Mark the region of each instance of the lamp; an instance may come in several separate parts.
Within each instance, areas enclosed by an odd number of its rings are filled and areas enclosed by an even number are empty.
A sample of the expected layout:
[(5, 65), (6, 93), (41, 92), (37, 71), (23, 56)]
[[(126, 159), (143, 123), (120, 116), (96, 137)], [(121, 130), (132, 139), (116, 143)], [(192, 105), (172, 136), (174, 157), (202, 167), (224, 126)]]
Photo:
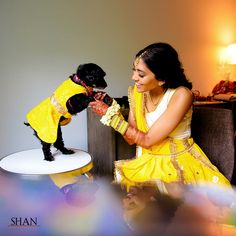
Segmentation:
[(235, 81), (236, 79), (236, 43), (232, 44), (231, 44), (227, 46), (226, 51), (226, 62), (228, 69), (228, 79), (232, 81)]
[(226, 47), (222, 48), (220, 52), (220, 71), (223, 77), (223, 80), (222, 80), (214, 87), (212, 91), (214, 95), (214, 99), (219, 100), (225, 100), (227, 101), (236, 98), (235, 93), (236, 95), (236, 43), (232, 44), (231, 44)]
[(236, 65), (236, 43), (232, 44), (231, 44), (227, 47), (226, 51), (227, 59), (227, 63), (231, 65)]

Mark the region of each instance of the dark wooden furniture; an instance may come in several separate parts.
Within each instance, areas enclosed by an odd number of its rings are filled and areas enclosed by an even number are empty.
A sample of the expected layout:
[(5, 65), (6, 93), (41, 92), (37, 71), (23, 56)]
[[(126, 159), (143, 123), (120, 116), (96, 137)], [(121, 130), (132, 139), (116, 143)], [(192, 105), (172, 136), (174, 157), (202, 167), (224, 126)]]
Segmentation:
[(234, 133), (233, 114), (231, 109), (198, 106), (193, 108), (192, 124), (192, 136), (194, 140), (201, 148), (211, 161), (220, 171), (223, 174), (231, 181), (233, 181), (233, 175), (235, 163), (235, 152)]
[(232, 110), (234, 123), (234, 127), (236, 130), (236, 100), (228, 101), (222, 101), (214, 100), (216, 101), (206, 102), (196, 102), (194, 103), (194, 107), (206, 107), (219, 108), (223, 108)]
[(194, 110), (192, 124), (192, 134), (195, 138), (195, 140), (207, 155), (210, 159), (231, 182), (234, 185), (236, 185), (236, 101), (224, 101), (202, 102), (194, 102)]

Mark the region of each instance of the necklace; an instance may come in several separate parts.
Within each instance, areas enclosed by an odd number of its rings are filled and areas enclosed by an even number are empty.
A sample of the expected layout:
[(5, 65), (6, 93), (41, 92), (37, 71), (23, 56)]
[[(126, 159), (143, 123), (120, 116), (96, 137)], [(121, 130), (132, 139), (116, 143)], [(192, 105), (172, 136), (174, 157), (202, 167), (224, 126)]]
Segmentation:
[[(147, 112), (151, 112), (155, 110), (158, 105), (161, 101), (165, 93), (165, 91), (161, 94), (160, 94), (157, 100), (157, 101), (154, 102), (152, 98), (149, 93), (144, 93), (144, 106)], [(151, 102), (148, 102), (149, 101)]]
[(162, 97), (163, 97), (163, 92), (162, 94), (158, 96), (158, 98), (156, 102), (154, 102), (149, 92), (148, 94), (149, 100), (151, 101), (152, 105), (156, 107), (159, 103)]

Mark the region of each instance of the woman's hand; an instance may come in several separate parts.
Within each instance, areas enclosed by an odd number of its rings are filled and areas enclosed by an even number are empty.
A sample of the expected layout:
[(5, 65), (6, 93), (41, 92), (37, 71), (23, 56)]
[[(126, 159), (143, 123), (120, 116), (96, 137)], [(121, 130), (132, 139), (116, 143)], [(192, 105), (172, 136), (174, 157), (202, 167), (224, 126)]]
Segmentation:
[(94, 113), (95, 112), (97, 115), (101, 116), (105, 115), (109, 106), (102, 101), (100, 100), (97, 100), (90, 102), (89, 105), (92, 109)]
[(94, 99), (97, 100), (103, 101), (105, 103), (109, 106), (111, 106), (113, 101), (113, 98), (109, 96), (106, 92), (100, 91), (98, 91), (94, 93)]
[(94, 98), (96, 100), (98, 100), (103, 101), (103, 100), (107, 93), (102, 91), (99, 91), (95, 93)]

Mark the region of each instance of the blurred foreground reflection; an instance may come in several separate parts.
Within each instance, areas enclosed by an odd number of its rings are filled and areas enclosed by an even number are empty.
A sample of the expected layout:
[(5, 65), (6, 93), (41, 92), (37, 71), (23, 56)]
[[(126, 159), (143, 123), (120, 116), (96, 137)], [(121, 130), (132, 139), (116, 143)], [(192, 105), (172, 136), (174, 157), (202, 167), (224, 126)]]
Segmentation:
[(168, 195), (161, 194), (153, 188), (141, 187), (134, 188), (123, 198), (124, 214), (124, 218), (129, 226), (133, 231), (134, 235), (188, 236), (230, 236), (236, 235), (236, 230), (235, 226), (236, 222), (236, 218), (235, 193), (227, 191), (229, 189), (219, 189), (209, 186), (202, 187), (186, 188), (181, 197), (172, 197)]
[(1, 172), (0, 175), (0, 228), (1, 236), (31, 235), (32, 236), (81, 236), (85, 235), (98, 236), (114, 235), (125, 236), (147, 236), (151, 235), (172, 236), (236, 236), (236, 217), (235, 192), (210, 186), (193, 187), (189, 186), (178, 196), (170, 196), (159, 193), (157, 189), (151, 186), (135, 187), (131, 188), (129, 194), (118, 185), (111, 184), (107, 179), (101, 179), (89, 180), (83, 176), (78, 176), (78, 182), (62, 189), (59, 189), (48, 176), (36, 176), (32, 177), (27, 176), (11, 175)]

